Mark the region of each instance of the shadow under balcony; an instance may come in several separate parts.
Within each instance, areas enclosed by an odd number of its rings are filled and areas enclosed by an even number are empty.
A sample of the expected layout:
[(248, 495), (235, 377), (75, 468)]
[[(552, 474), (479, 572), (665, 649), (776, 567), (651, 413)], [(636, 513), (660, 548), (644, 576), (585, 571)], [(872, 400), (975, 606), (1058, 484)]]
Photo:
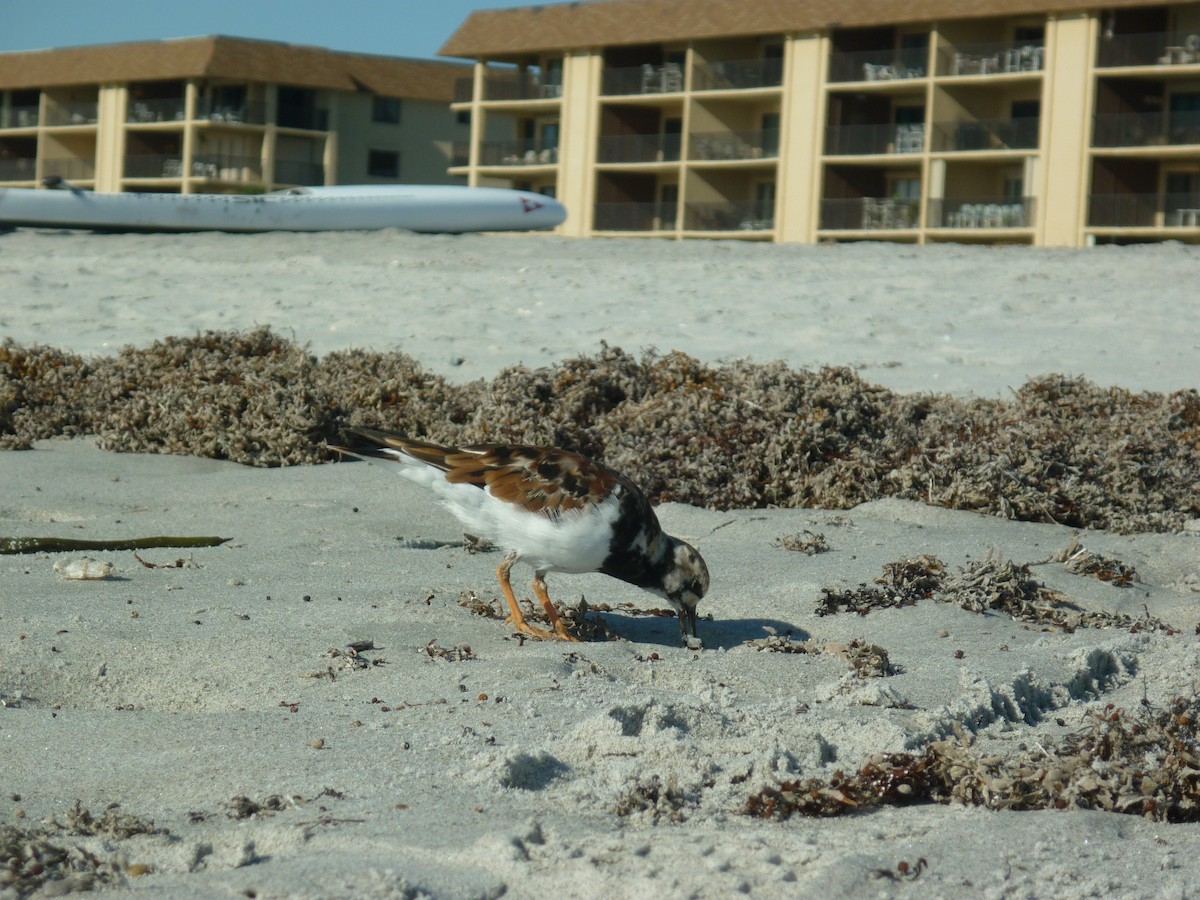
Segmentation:
[(690, 138), (689, 160), (700, 161), (773, 159), (779, 155), (780, 129), (759, 129), (745, 132), (714, 132), (693, 134)]
[(715, 201), (713, 202), (690, 202), (685, 204), (683, 226), (685, 230), (699, 232), (760, 232), (769, 231), (774, 228), (774, 211), (755, 201)]
[(509, 141), (487, 141), (480, 144), (479, 165), (495, 167), (517, 167), (543, 165), (552, 165), (558, 162), (558, 146), (545, 146), (533, 140), (511, 140)]
[(913, 200), (876, 197), (859, 197), (855, 198), (822, 198), (819, 225), (820, 230), (837, 231), (882, 231), (915, 229), (919, 223), (919, 200)]
[(678, 204), (671, 202), (624, 202), (595, 203), (594, 209), (593, 231), (635, 232), (675, 231), (677, 227)]
[(678, 134), (649, 134), (619, 135), (602, 136), (599, 140), (597, 163), (604, 164), (673, 162), (680, 160), (681, 139)]
[(705, 62), (697, 63), (693, 73), (693, 91), (747, 90), (778, 87), (782, 84), (783, 62), (781, 58), (767, 58), (748, 60)]
[(1089, 196), (1088, 226), (1099, 228), (1148, 228), (1169, 227), (1200, 228), (1200, 194), (1194, 193), (1121, 193), (1099, 194), (1094, 193)]
[(927, 227), (932, 228), (957, 229), (1018, 229), (1032, 227), (1034, 221), (1035, 199), (1029, 196), (1017, 201), (993, 198), (950, 198), (934, 199), (929, 201)]
[(1200, 113), (1170, 115), (1165, 119), (1161, 112), (1145, 113), (1129, 113), (1099, 114), (1095, 116), (1093, 146), (1102, 148), (1172, 146), (1200, 144)]
[(1098, 68), (1137, 67), (1186, 65), (1200, 63), (1200, 33), (1190, 32), (1157, 32), (1145, 33), (1118, 34), (1108, 38), (1100, 37), (1096, 64)]
[(863, 124), (836, 126), (828, 126), (825, 131), (825, 154), (831, 156), (904, 154), (923, 152), (925, 142), (925, 128), (923, 124), (886, 124)]
[(1034, 149), (1038, 148), (1040, 117), (1018, 117), (1006, 119), (979, 120), (935, 123), (933, 127), (932, 150), (942, 152), (960, 152)]

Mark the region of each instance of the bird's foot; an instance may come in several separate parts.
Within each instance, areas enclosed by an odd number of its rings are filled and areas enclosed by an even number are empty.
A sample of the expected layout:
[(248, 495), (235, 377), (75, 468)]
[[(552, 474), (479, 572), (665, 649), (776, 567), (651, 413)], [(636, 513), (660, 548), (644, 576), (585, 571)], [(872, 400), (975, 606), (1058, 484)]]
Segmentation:
[(546, 631), (530, 624), (523, 619), (516, 619), (511, 615), (505, 619), (505, 623), (509, 625), (516, 631), (541, 640), (550, 640), (561, 639), (554, 633)]

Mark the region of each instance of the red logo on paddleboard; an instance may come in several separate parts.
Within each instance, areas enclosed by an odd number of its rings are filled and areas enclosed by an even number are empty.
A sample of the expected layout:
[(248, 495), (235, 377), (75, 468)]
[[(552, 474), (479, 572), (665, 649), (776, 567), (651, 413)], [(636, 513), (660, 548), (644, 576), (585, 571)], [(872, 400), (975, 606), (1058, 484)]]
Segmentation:
[(523, 212), (528, 213), (536, 210), (542, 208), (544, 204), (529, 199), (525, 197), (521, 197), (520, 200), (523, 208)]

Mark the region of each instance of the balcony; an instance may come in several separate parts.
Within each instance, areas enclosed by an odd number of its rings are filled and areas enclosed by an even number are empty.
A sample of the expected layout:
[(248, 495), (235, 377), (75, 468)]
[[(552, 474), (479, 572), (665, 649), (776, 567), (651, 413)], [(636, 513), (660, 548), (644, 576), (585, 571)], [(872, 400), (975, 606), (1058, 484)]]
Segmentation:
[(1045, 50), (1043, 45), (1009, 43), (996, 43), (970, 44), (939, 52), (939, 74), (951, 76), (972, 76), (1039, 72), (1043, 70)]
[(831, 156), (904, 154), (923, 152), (925, 142), (925, 128), (923, 124), (867, 124), (863, 125), (830, 126), (826, 128), (825, 154)]
[(1102, 68), (1192, 65), (1200, 62), (1200, 33), (1139, 33), (1118, 35), (1100, 39), (1097, 57), (1097, 67)]
[(783, 61), (779, 58), (700, 63), (696, 66), (693, 76), (693, 91), (748, 90), (779, 87), (782, 83)]
[(677, 226), (678, 204), (673, 202), (613, 202), (595, 204), (593, 229), (599, 231), (640, 232), (675, 230)]
[(929, 201), (928, 227), (954, 229), (1015, 229), (1032, 227), (1034, 214), (1034, 198), (1026, 197), (1018, 202), (993, 198), (946, 198)]
[(39, 122), (39, 108), (36, 104), (28, 106), (17, 106), (6, 109), (0, 110), (0, 128), (36, 128)]
[(774, 211), (755, 201), (720, 201), (716, 202), (693, 202), (685, 204), (684, 215), (684, 229), (690, 231), (727, 232), (732, 231), (768, 231), (774, 228)]
[(556, 99), (560, 98), (562, 93), (562, 84), (543, 83), (540, 76), (531, 73), (524, 76), (515, 74), (511, 76), (492, 76), (484, 78), (484, 93), (482, 99), (489, 101), (510, 101)]
[[(329, 114), (328, 110), (303, 106), (286, 106), (282, 105), (277, 109), (276, 124), (282, 128), (316, 131), (328, 131), (328, 124)], [(227, 117), (225, 121), (232, 122), (236, 120)], [(208, 117), (215, 121), (214, 115)]]
[[(258, 102), (227, 103), (206, 98), (199, 103), (195, 114), (198, 119), (216, 123), (262, 125), (266, 124), (266, 103)], [(280, 118), (283, 119), (284, 110), (280, 110)], [(287, 127), (303, 127), (296, 124)], [(279, 125), (284, 125), (284, 121), (280, 121)]]
[(0, 158), (0, 182), (25, 181), (33, 181), (36, 176), (36, 158)]
[(536, 141), (521, 140), (517, 141), (488, 141), (482, 143), (480, 149), (479, 164), (483, 166), (521, 166), (552, 165), (558, 163), (558, 147), (541, 147)]
[(681, 137), (676, 134), (663, 134), (655, 133), (612, 136), (602, 136), (599, 140), (597, 163), (604, 164), (673, 162), (680, 160), (681, 146)]
[(1040, 117), (1017, 117), (1019, 118), (935, 123), (933, 127), (933, 150), (941, 152), (964, 152), (1037, 149)]
[(48, 157), (43, 160), (43, 178), (56, 176), (66, 180), (90, 180), (95, 178), (95, 158)]
[(1108, 228), (1150, 228), (1165, 227), (1200, 228), (1200, 194), (1193, 193), (1143, 194), (1123, 193), (1119, 194), (1090, 194), (1088, 223), (1089, 227)]
[(916, 228), (919, 222), (919, 200), (866, 197), (842, 199), (825, 199), (821, 201), (820, 230), (888, 231), (893, 230), (908, 230)]
[(912, 80), (925, 77), (928, 54), (925, 49), (905, 50), (886, 49), (869, 51), (835, 52), (830, 55), (829, 81), (834, 83), (857, 82), (883, 82)]
[[(190, 177), (240, 183), (257, 183), (262, 181), (262, 166), (260, 158), (214, 154), (198, 155), (192, 162)], [(179, 179), (184, 178), (184, 168), (180, 154), (129, 154), (124, 159), (124, 178), (156, 178)]]
[(128, 105), (126, 121), (131, 124), (144, 124), (183, 121), (186, 115), (184, 98), (169, 98), (167, 99), (150, 99), (133, 101)]
[(47, 109), (46, 126), (79, 126), (92, 125), (97, 122), (98, 110), (98, 103), (94, 101), (83, 101), (60, 104), (50, 104)]
[(677, 63), (667, 63), (662, 65), (646, 64), (634, 67), (606, 68), (602, 75), (602, 86), (601, 93), (606, 96), (670, 93), (681, 92), (684, 88), (683, 67)]
[(1129, 147), (1176, 146), (1200, 144), (1200, 114), (1170, 114), (1165, 120), (1162, 112), (1141, 113), (1097, 114), (1095, 118), (1093, 146), (1104, 148)]
[(698, 133), (691, 136), (690, 141), (689, 159), (697, 161), (758, 160), (778, 157), (780, 133), (779, 129), (761, 129), (756, 131)]

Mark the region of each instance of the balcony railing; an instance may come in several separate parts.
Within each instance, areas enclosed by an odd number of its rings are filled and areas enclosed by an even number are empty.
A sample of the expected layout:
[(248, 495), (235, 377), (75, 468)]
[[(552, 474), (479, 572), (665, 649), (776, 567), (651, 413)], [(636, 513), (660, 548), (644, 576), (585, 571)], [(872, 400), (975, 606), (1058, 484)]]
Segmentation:
[(95, 178), (95, 158), (64, 158), (48, 157), (43, 160), (43, 178), (55, 176), (68, 180), (89, 180)]
[(862, 155), (918, 153), (923, 151), (925, 142), (925, 128), (923, 124), (869, 124), (865, 125), (830, 126), (826, 128), (826, 144), (825, 151), (827, 155)]
[(266, 104), (261, 102), (224, 103), (204, 98), (197, 106), (196, 115), (197, 119), (206, 120), (217, 123), (262, 125), (266, 123)]
[[(196, 178), (242, 183), (259, 182), (263, 179), (261, 158), (214, 154), (206, 154), (194, 158), (188, 176)], [(183, 161), (179, 153), (173, 154), (128, 154), (124, 162), (124, 177), (129, 178), (156, 178), (181, 179), (185, 175)]]
[(681, 139), (679, 135), (648, 134), (638, 135), (602, 136), (599, 141), (598, 156), (598, 163), (638, 163), (679, 161), (681, 151)]
[(1200, 113), (1179, 113), (1167, 116), (1165, 120), (1162, 112), (1142, 113), (1097, 114), (1095, 118), (1093, 145), (1097, 147), (1119, 147), (1174, 146), (1196, 144), (1200, 143)]
[(748, 160), (773, 158), (778, 156), (780, 131), (773, 128), (742, 132), (724, 132), (698, 133), (691, 136), (690, 141), (689, 160)]
[[(328, 110), (303, 106), (280, 106), (277, 111), (276, 118), (276, 123), (279, 127), (308, 130), (324, 131), (328, 130), (329, 114)], [(225, 121), (234, 121), (229, 118)]]
[(684, 215), (684, 229), (691, 231), (762, 231), (771, 230), (774, 226), (774, 210), (756, 201), (722, 201), (720, 202), (694, 202), (685, 204)]
[(0, 128), (33, 128), (38, 125), (39, 115), (39, 108), (36, 104), (28, 106), (16, 106), (0, 111)]
[(36, 176), (36, 160), (32, 158), (6, 158), (0, 160), (0, 181), (33, 181)]
[(1005, 74), (1042, 71), (1044, 64), (1045, 49), (1042, 45), (1008, 43), (971, 44), (939, 51), (939, 74), (954, 76)]
[(495, 101), (502, 100), (523, 100), (556, 99), (562, 95), (562, 84), (543, 83), (540, 76), (532, 75), (521, 76), (515, 75), (506, 77), (500, 76), (493, 76), (484, 78), (484, 93), (482, 99)]
[(1038, 147), (1039, 117), (1020, 117), (1011, 119), (982, 120), (958, 122), (938, 122), (933, 125), (933, 150), (938, 151), (975, 151), (1033, 149)]
[(843, 199), (825, 199), (821, 200), (820, 230), (906, 230), (916, 228), (919, 222), (919, 200), (863, 197)]
[(451, 147), (451, 152), (450, 167), (465, 167), (469, 165), (470, 159), (470, 142), (464, 141), (453, 141)]
[(98, 114), (98, 103), (94, 101), (83, 101), (63, 104), (52, 104), (47, 108), (46, 125), (51, 126), (75, 126), (96, 124)]
[(925, 77), (928, 55), (926, 49), (901, 50), (888, 49), (884, 50), (845, 52), (835, 52), (830, 55), (829, 81), (834, 82), (867, 82), (909, 80)]
[(698, 91), (727, 90), (743, 90), (773, 87), (782, 85), (783, 61), (779, 58), (762, 59), (700, 63), (696, 66), (693, 76), (693, 90)]
[(652, 231), (675, 230), (677, 226), (678, 204), (673, 202), (612, 202), (595, 204), (593, 228), (598, 231)]
[(483, 166), (519, 166), (550, 165), (558, 163), (558, 150), (557, 146), (545, 147), (534, 141), (489, 141), (481, 144), (479, 162)]
[(927, 225), (931, 228), (974, 229), (1010, 229), (1032, 227), (1034, 219), (1034, 198), (1026, 197), (1018, 201), (989, 198), (949, 198), (930, 200)]
[(1200, 193), (1140, 194), (1090, 194), (1088, 224), (1092, 227), (1151, 228), (1158, 227), (1180, 227), (1193, 228), (1200, 227)]
[(1136, 33), (1118, 35), (1100, 39), (1097, 57), (1097, 66), (1105, 68), (1114, 67), (1187, 65), (1200, 63), (1200, 33)]
[(681, 92), (684, 88), (683, 67), (677, 63), (668, 63), (663, 65), (645, 64), (641, 66), (621, 68), (605, 68), (602, 77), (602, 95), (625, 95)]
[(185, 102), (183, 98), (166, 98), (160, 99), (131, 100), (128, 106), (126, 119), (128, 123), (136, 124), (181, 121), (185, 118)]

